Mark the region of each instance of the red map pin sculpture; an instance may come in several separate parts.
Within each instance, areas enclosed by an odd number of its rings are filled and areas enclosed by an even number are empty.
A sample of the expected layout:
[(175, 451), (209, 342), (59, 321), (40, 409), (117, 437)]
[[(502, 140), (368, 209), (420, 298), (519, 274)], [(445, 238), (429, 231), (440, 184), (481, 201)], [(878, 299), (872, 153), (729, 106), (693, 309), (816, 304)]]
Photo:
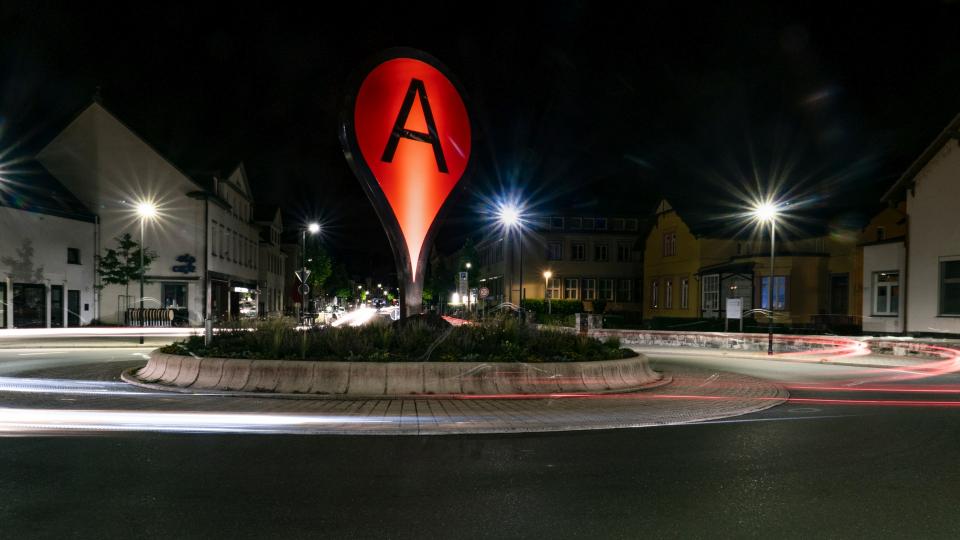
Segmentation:
[(358, 76), (347, 99), (341, 122), (340, 136), (347, 159), (376, 210), (394, 251), (401, 288), (401, 317), (421, 312), (423, 279), (437, 220), (447, 199), (466, 171), (471, 153), (472, 129), (462, 91), (440, 62), (423, 52), (409, 49), (392, 49), (379, 56)]

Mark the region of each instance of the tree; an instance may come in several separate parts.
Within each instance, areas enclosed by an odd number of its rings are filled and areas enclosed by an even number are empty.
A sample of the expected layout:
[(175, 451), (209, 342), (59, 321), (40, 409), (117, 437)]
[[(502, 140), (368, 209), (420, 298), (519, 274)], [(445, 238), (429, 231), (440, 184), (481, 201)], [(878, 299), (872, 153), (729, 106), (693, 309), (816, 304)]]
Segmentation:
[(327, 280), (331, 276), (333, 267), (332, 260), (325, 248), (320, 244), (319, 240), (312, 237), (307, 239), (307, 254), (306, 267), (311, 273), (307, 282), (310, 287), (311, 291), (323, 291)]
[(108, 248), (103, 256), (96, 255), (96, 269), (101, 279), (101, 284), (96, 287), (101, 290), (108, 285), (120, 285), (125, 287), (125, 295), (129, 297), (129, 282), (134, 281), (139, 281), (146, 273), (150, 265), (157, 257), (156, 253), (147, 249), (143, 249), (143, 268), (140, 264), (141, 250), (140, 245), (134, 241), (129, 233), (125, 233), (114, 239), (118, 243), (116, 248)]

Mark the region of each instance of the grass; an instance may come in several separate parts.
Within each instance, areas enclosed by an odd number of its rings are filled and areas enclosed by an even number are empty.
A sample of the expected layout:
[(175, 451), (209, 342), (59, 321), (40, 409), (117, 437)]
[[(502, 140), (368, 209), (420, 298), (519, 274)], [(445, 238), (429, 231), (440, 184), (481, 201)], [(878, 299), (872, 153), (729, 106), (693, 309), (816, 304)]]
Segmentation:
[(619, 339), (614, 338), (604, 341), (557, 330), (541, 330), (508, 317), (482, 323), (451, 327), (425, 321), (413, 321), (401, 326), (396, 324), (372, 324), (361, 327), (327, 328), (299, 331), (285, 320), (261, 322), (252, 329), (236, 328), (224, 330), (214, 336), (209, 347), (204, 347), (203, 338), (195, 336), (162, 348), (162, 352), (224, 358), (391, 362), (407, 361), (482, 362), (561, 362), (606, 360), (630, 357), (634, 352), (620, 347)]

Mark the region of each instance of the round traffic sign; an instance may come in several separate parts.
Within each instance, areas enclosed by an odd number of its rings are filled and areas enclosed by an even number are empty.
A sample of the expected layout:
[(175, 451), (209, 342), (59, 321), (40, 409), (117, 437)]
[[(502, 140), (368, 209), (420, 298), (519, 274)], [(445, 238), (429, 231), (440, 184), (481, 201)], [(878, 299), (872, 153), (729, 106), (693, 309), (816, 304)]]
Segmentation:
[(481, 287), (478, 292), (480, 298), (483, 299), (489, 296), (490, 290), (486, 287)]
[(310, 289), (309, 285), (305, 284), (301, 284), (299, 288), (299, 292), (303, 295), (305, 295), (309, 293)]

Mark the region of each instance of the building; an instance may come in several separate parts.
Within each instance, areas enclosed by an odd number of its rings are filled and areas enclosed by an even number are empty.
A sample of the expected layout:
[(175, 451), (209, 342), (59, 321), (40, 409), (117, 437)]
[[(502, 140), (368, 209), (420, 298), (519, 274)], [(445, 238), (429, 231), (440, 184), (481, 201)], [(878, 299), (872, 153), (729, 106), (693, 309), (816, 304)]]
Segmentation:
[(92, 323), (95, 309), (94, 262), (96, 239), (95, 217), (52, 178), (39, 164), (31, 163), (14, 171), (0, 170), (0, 328), (73, 327), (83, 326)]
[[(726, 299), (739, 298), (748, 317), (767, 318), (755, 309), (769, 310), (771, 305), (768, 289), (770, 272), (770, 244), (766, 226), (760, 235), (740, 238), (724, 234), (714, 223), (696, 222), (691, 226), (667, 200), (661, 200), (655, 211), (652, 227), (647, 236), (644, 257), (644, 287), (647, 299), (643, 306), (644, 318), (677, 318), (704, 319), (725, 317)], [(852, 306), (857, 305), (859, 276), (856, 270), (856, 238), (850, 232), (805, 238), (783, 238), (782, 233), (775, 243), (772, 302), (776, 322), (798, 325), (855, 326), (857, 322)]]
[[(605, 299), (607, 311), (640, 311), (642, 303), (641, 289), (643, 264), (640, 220), (635, 216), (550, 215), (537, 220), (522, 231), (522, 261), (521, 256), (521, 234), (516, 231), (478, 242), (476, 270), (479, 274), (479, 284), (490, 291), (488, 303), (498, 304), (504, 302), (519, 304), (521, 287), (524, 298), (582, 300), (587, 310), (593, 310), (593, 300)], [(544, 272), (550, 272), (550, 278), (546, 280)], [(519, 274), (522, 262), (523, 278)]]
[[(960, 116), (958, 114), (909, 167), (884, 196), (884, 200), (891, 204), (905, 203), (905, 237), (903, 245), (904, 260), (897, 265), (897, 296), (901, 299), (896, 309), (897, 323), (905, 332), (913, 334), (960, 334), (960, 222), (957, 218), (960, 199), (960, 183), (956, 180), (960, 172)], [(874, 290), (872, 301), (879, 303), (883, 294), (893, 295), (894, 291), (891, 285)], [(888, 259), (892, 269), (895, 255), (891, 253)]]
[(861, 253), (862, 269), (862, 290), (861, 297), (862, 331), (867, 332), (900, 333), (904, 331), (901, 308), (904, 303), (904, 288), (906, 265), (906, 253), (905, 244), (907, 229), (906, 201), (895, 206), (886, 208), (876, 215), (862, 231), (859, 245)]
[(283, 314), (286, 305), (285, 282), (288, 275), (287, 268), (287, 254), (281, 250), (281, 237), (283, 230), (281, 213), (279, 207), (274, 206), (256, 208), (255, 213), (256, 222), (260, 228), (259, 243), (259, 272), (258, 279), (260, 291), (260, 314), (277, 316)]
[[(176, 309), (180, 320), (199, 326), (205, 318), (227, 319), (257, 315), (257, 300), (259, 232), (252, 218), (252, 197), (244, 166), (238, 165), (226, 178), (215, 176), (198, 180), (179, 168), (96, 100), (79, 113), (37, 156), (37, 160), (87, 207), (95, 210), (99, 221), (99, 253), (115, 244), (115, 239), (128, 232), (138, 243), (143, 231), (143, 244), (158, 255), (148, 270), (144, 299), (145, 307), (168, 307)], [(139, 306), (139, 288), (113, 285), (101, 289), (96, 317), (108, 323), (125, 323), (126, 309)], [(158, 209), (156, 218), (141, 221), (135, 209), (139, 203), (150, 203)]]

